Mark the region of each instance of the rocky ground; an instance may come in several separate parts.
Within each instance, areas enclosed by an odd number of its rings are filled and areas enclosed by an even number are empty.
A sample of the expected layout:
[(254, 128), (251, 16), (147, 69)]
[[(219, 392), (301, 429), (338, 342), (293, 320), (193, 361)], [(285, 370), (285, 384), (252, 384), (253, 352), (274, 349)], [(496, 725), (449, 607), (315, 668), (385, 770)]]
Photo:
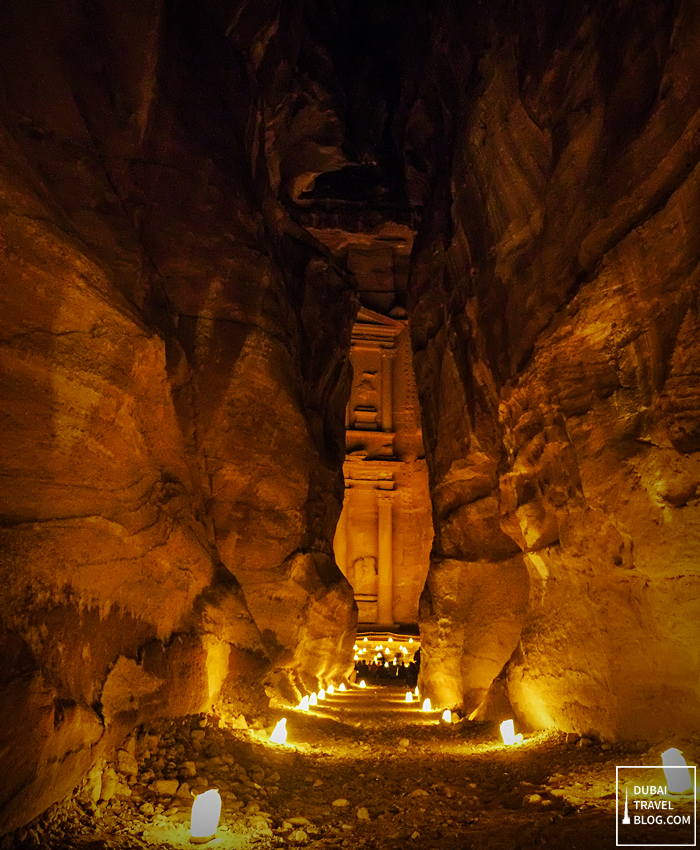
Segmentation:
[[(189, 823), (192, 793), (217, 786), (224, 802), (217, 838), (203, 846), (231, 850), (254, 850), (287, 846), (318, 848), (362, 847), (395, 850), (406, 847), (474, 850), (548, 847), (557, 850), (615, 847), (615, 765), (659, 764), (662, 745), (613, 745), (556, 733), (529, 735), (519, 747), (503, 747), (496, 725), (461, 722), (446, 725), (438, 713), (424, 714), (417, 703), (406, 705), (403, 688), (371, 687), (331, 695), (311, 713), (274, 709), (251, 730), (234, 728), (213, 717), (188, 717), (129, 739), (112, 764), (98, 764), (73, 798), (51, 808), (40, 820), (0, 841), (0, 849), (39, 847), (57, 850), (113, 850), (190, 847)], [(288, 745), (271, 745), (267, 739), (275, 720), (287, 716)], [(697, 761), (700, 741), (679, 742), (688, 760)], [(659, 838), (653, 829), (637, 833), (638, 840), (648, 844)]]

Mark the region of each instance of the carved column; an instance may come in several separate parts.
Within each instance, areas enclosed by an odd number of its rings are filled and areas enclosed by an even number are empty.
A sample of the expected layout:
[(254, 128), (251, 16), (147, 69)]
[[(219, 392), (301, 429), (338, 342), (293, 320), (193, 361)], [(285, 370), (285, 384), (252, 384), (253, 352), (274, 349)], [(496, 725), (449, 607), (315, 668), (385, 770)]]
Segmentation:
[(392, 517), (392, 496), (388, 493), (379, 491), (377, 496), (378, 510), (378, 557), (377, 562), (378, 582), (377, 615), (378, 623), (382, 625), (393, 625), (393, 540)]
[(381, 354), (381, 431), (390, 433), (393, 429), (393, 399), (392, 376), (392, 363), (393, 351), (383, 350)]

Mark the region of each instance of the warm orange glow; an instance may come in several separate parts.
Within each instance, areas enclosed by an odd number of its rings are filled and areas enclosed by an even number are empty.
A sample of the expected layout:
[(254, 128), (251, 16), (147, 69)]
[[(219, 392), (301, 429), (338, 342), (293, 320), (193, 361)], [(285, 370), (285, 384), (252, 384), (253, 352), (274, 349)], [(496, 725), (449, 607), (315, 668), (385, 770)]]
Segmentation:
[(320, 689), (318, 693), (318, 700), (324, 700), (326, 696), (326, 692), (324, 689)]
[(414, 694), (417, 698), (419, 695), (419, 689), (417, 685), (414, 690)]
[(196, 843), (203, 843), (215, 837), (221, 810), (221, 799), (217, 789), (210, 789), (194, 798), (191, 815), (191, 842)]
[(442, 715), (442, 720), (446, 722), (447, 723), (451, 723), (452, 721), (452, 717), (451, 710), (449, 709), (445, 709)]
[(341, 682), (339, 686), (339, 691), (346, 691), (346, 687), (344, 683)]
[(359, 687), (362, 688), (366, 688), (366, 684), (365, 680), (361, 680), (359, 684)]
[(316, 706), (317, 704), (317, 697), (316, 693), (312, 693), (309, 698), (309, 706)]
[(504, 744), (509, 745), (514, 745), (522, 743), (523, 739), (523, 735), (520, 733), (515, 736), (514, 729), (514, 721), (510, 719), (503, 721), (500, 726), (500, 729)]
[(287, 736), (286, 723), (286, 718), (282, 718), (276, 725), (270, 737), (270, 742), (278, 744), (282, 744), (286, 743)]
[(327, 691), (329, 695), (330, 694), (333, 694), (335, 689), (333, 684), (331, 683), (328, 687)]
[(425, 712), (429, 712), (432, 710), (430, 698), (425, 698), (425, 699), (422, 706), (422, 711)]
[(405, 699), (406, 703), (412, 703), (413, 701), (413, 693), (409, 690), (405, 695)]
[(305, 711), (309, 711), (309, 696), (304, 696), (301, 701), (297, 707), (298, 710)]

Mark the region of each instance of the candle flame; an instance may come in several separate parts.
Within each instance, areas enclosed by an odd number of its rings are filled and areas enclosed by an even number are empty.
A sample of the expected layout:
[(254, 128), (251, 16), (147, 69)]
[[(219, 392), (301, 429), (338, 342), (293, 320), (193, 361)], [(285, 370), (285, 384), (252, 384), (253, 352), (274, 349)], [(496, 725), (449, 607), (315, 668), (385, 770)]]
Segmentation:
[(318, 695), (318, 700), (322, 700), (326, 698), (326, 693), (324, 689), (323, 688), (319, 690)]
[(422, 706), (422, 711), (425, 712), (429, 712), (432, 710), (431, 706), (431, 702), (430, 698), (425, 698), (425, 699)]
[(297, 705), (298, 710), (305, 711), (309, 710), (309, 696), (304, 696), (298, 706)]
[(362, 688), (366, 688), (366, 684), (365, 680), (361, 680), (359, 684), (359, 687)]
[(405, 700), (408, 704), (413, 702), (413, 693), (409, 690), (405, 695)]
[(452, 721), (452, 714), (450, 709), (445, 709), (442, 715), (442, 720), (446, 722), (447, 723), (451, 723)]
[(317, 695), (316, 693), (312, 693), (309, 698), (309, 705), (312, 706), (316, 706), (317, 704)]
[(346, 687), (344, 683), (342, 681), (339, 686), (339, 691), (346, 691)]

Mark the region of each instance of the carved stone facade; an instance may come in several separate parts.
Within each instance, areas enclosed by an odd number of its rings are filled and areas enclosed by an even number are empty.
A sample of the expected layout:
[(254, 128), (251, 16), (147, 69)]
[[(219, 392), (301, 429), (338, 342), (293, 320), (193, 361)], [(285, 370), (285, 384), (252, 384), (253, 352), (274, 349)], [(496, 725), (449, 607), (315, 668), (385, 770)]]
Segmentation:
[(345, 499), (334, 542), (337, 563), (354, 588), (360, 623), (386, 626), (417, 623), (419, 598), (427, 575), (433, 533), (426, 464), (424, 460), (418, 408), (406, 320), (389, 317), (364, 307), (360, 311), (353, 330), (351, 354), (354, 376), (346, 421)]
[(339, 228), (308, 228), (355, 275), (361, 307), (353, 328), (350, 358), (354, 375), (346, 416), (345, 498), (334, 541), (336, 562), (353, 587), (359, 611), (359, 623), (384, 626), (418, 624), (418, 604), (427, 574), (433, 537), (432, 512), (406, 308), (407, 278), (414, 231), (406, 224), (385, 220), (381, 225), (356, 233)]

